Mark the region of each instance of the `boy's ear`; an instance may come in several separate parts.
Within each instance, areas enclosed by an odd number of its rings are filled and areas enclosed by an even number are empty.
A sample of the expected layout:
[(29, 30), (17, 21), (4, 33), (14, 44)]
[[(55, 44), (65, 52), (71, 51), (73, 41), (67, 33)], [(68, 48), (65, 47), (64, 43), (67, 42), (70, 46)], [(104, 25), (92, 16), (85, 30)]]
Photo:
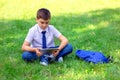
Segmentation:
[(35, 19), (38, 20), (38, 18)]
[(38, 18), (36, 18), (36, 22), (38, 22)]

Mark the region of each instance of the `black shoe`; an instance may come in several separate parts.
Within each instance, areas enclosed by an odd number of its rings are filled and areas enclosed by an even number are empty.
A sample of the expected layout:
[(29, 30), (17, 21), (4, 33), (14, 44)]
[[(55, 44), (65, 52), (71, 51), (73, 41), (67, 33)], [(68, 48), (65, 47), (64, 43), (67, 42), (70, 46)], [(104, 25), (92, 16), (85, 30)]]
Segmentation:
[(41, 64), (45, 66), (47, 66), (49, 62), (48, 59), (48, 57), (44, 56), (43, 56), (40, 61), (40, 65)]
[(113, 57), (112, 56), (108, 56), (108, 58), (107, 56), (108, 62), (113, 62)]

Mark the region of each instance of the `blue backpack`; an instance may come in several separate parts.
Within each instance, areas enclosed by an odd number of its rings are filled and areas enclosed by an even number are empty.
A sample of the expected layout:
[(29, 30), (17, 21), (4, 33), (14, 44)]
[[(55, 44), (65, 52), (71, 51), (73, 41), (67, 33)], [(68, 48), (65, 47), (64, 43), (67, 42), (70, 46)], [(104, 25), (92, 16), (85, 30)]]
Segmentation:
[(111, 61), (111, 56), (107, 57), (106, 57), (102, 54), (104, 53), (91, 51), (81, 50), (77, 50), (75, 54), (76, 54), (76, 56), (83, 60), (85, 60), (87, 62), (92, 62), (96, 64), (99, 63), (109, 63), (107, 62)]

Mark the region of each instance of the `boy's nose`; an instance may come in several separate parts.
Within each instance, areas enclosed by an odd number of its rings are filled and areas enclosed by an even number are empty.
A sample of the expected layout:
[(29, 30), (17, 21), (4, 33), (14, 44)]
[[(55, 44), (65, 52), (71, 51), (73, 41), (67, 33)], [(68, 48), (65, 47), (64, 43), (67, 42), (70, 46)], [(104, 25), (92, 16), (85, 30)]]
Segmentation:
[(44, 27), (48, 26), (46, 25), (48, 24), (43, 24)]

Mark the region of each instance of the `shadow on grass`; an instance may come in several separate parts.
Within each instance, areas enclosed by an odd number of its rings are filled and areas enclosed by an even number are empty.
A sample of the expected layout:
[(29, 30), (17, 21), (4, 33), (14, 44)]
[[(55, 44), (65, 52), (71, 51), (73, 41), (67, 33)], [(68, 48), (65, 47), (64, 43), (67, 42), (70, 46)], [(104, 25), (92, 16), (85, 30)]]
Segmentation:
[(115, 52), (118, 53), (120, 43), (120, 37), (119, 39), (120, 33), (120, 27), (119, 29), (120, 22), (120, 18), (119, 20), (120, 14), (120, 8), (115, 8), (117, 9), (105, 9), (101, 10), (91, 11), (87, 13), (81, 14), (66, 14), (61, 16), (55, 17), (53, 17), (53, 19), (52, 23), (69, 39), (70, 43), (72, 43), (74, 48), (74, 50), (81, 49), (97, 51), (105, 52), (103, 53), (108, 54), (114, 54)]
[[(75, 72), (71, 73), (72, 80), (73, 79), (77, 79), (73, 76), (76, 73), (81, 74), (76, 76), (79, 77), (83, 75), (83, 73), (86, 77), (86, 74), (92, 73), (91, 69), (95, 69), (97, 68), (93, 67), (89, 70), (89, 72), (84, 72), (84, 70), (89, 69), (87, 68), (91, 66), (86, 63), (80, 61), (81, 63), (80, 64), (78, 60), (74, 62), (72, 62), (69, 60), (74, 59), (73, 60), (75, 59), (74, 56), (76, 50), (79, 49), (89, 50), (100, 51), (104, 53), (106, 54), (104, 55), (114, 55), (114, 57), (120, 58), (119, 54), (118, 54), (120, 50), (120, 26), (119, 28), (120, 22), (120, 8), (115, 8), (117, 9), (107, 9), (92, 11), (82, 14), (66, 14), (59, 16), (53, 16), (51, 21), (51, 25), (52, 24), (69, 39), (69, 42), (73, 45), (74, 49), (73, 54), (69, 55), (69, 57), (65, 60), (69, 59), (65, 63), (67, 64), (60, 66), (62, 68), (63, 66), (63, 70), (67, 69), (68, 71), (68, 72), (73, 70)], [(0, 33), (0, 53), (4, 53), (5, 54), (0, 54), (0, 57), (1, 55), (3, 60), (7, 59), (6, 58), (4, 58), (12, 55), (17, 58), (21, 56), (21, 52), (20, 49), (25, 37), (27, 33), (29, 28), (35, 24), (35, 19), (31, 19), (29, 20), (14, 20), (10, 21), (2, 20), (0, 22), (0, 28), (1, 26)], [(62, 76), (66, 79), (67, 73), (63, 71), (63, 74), (61, 71)], [(81, 64), (84, 68), (84, 69), (76, 68)], [(69, 61), (71, 62), (70, 64), (67, 62)], [(58, 71), (62, 70), (57, 68), (58, 70)], [(91, 76), (87, 75), (87, 76), (91, 78)], [(48, 69), (52, 70), (52, 68), (50, 68)], [(78, 71), (78, 69), (79, 69), (82, 71)], [(102, 72), (100, 74), (102, 77)], [(99, 75), (96, 76), (100, 77)], [(100, 79), (104, 79), (104, 76), (103, 78)], [(101, 68), (100, 68), (101, 70), (103, 69)], [(115, 75), (112, 76), (115, 77)], [(59, 76), (55, 77), (58, 78), (58, 77)], [(83, 66), (88, 66), (86, 67)], [(55, 75), (54, 72), (53, 74)], [(74, 64), (74, 68), (73, 66)], [(6, 55), (8, 56), (5, 56)], [(76, 64), (77, 63), (79, 64)], [(98, 71), (99, 73), (99, 70)]]

